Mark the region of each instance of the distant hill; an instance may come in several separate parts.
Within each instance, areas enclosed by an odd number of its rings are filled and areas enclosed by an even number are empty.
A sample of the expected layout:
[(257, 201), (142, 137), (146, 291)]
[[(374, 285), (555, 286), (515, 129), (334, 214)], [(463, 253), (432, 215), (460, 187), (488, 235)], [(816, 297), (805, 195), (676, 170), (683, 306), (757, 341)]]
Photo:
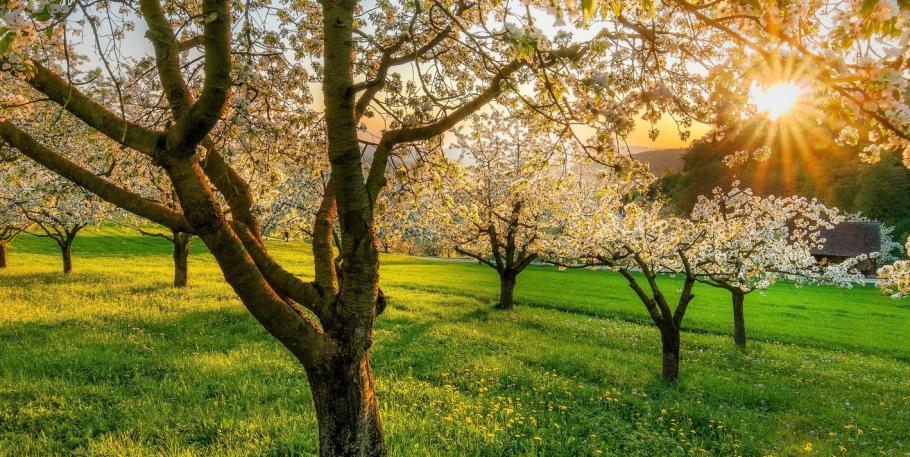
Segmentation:
[(688, 149), (684, 148), (677, 148), (675, 149), (657, 149), (637, 151), (632, 148), (632, 157), (649, 165), (652, 172), (658, 176), (664, 176), (682, 171), (683, 165), (683, 157), (686, 153)]

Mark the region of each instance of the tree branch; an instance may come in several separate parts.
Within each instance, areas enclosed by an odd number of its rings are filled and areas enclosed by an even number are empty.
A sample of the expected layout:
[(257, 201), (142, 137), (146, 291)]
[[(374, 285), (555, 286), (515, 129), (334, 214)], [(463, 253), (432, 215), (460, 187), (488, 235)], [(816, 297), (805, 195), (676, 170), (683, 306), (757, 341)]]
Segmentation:
[(123, 189), (60, 155), (35, 141), (29, 134), (15, 126), (11, 121), (0, 122), (0, 137), (27, 157), (74, 183), (83, 187), (108, 202), (132, 213), (158, 224), (187, 233), (193, 233), (192, 229), (183, 215), (164, 206), (145, 199), (139, 195)]
[(84, 94), (60, 77), (37, 62), (34, 62), (34, 76), (27, 81), (32, 87), (40, 92), (94, 129), (115, 141), (130, 148), (148, 155), (153, 156), (158, 133), (142, 126), (128, 122)]

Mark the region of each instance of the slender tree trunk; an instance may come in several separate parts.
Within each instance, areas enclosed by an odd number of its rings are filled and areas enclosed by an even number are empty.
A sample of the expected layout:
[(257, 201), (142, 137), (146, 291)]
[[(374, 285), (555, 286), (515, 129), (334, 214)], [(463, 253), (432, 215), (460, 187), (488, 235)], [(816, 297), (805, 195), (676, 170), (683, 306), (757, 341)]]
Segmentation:
[(734, 328), (734, 340), (737, 346), (744, 348), (746, 344), (746, 333), (744, 319), (744, 312), (743, 308), (745, 295), (742, 291), (735, 290), (731, 291), (733, 304)]
[(387, 454), (383, 439), (383, 434), (377, 400), (374, 389), (373, 372), (368, 352), (361, 360), (350, 362), (333, 359), (318, 367), (307, 370), (310, 384), (312, 389), (319, 428), (320, 456), (325, 457), (381, 457)]
[(517, 276), (510, 273), (504, 273), (500, 275), (500, 292), (499, 301), (496, 308), (502, 310), (508, 310), (513, 309), (514, 303), (514, 290), (517, 280)]
[(5, 241), (0, 240), (0, 269), (6, 268), (8, 266), (7, 261), (7, 246)]
[(72, 240), (68, 240), (60, 245), (62, 255), (63, 269), (63, 274), (70, 274), (72, 271), (72, 249), (71, 251)]
[(680, 333), (679, 329), (671, 326), (667, 326), (660, 329), (662, 340), (662, 378), (669, 381), (675, 381), (678, 379), (680, 358)]
[(188, 259), (190, 242), (192, 241), (191, 235), (180, 233), (174, 233), (174, 248), (173, 252), (174, 268), (174, 281), (173, 286), (177, 288), (182, 288), (188, 286)]

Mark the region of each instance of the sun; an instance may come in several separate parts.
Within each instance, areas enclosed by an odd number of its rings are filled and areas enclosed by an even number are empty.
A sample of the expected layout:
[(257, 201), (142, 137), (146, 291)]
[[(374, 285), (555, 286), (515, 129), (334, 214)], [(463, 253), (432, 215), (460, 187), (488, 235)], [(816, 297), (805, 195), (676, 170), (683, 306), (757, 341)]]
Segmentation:
[(762, 87), (757, 84), (753, 85), (750, 91), (751, 102), (756, 106), (759, 112), (765, 113), (770, 120), (775, 121), (792, 110), (796, 105), (802, 95), (803, 90), (801, 86), (794, 82), (779, 82), (766, 87)]

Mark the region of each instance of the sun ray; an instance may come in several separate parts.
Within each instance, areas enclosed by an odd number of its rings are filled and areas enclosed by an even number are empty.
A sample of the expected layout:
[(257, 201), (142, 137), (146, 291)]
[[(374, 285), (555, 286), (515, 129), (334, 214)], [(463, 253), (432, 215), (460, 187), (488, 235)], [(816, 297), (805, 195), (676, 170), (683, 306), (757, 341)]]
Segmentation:
[(757, 84), (753, 85), (750, 91), (750, 97), (752, 102), (756, 107), (758, 111), (765, 114), (769, 120), (774, 121), (792, 111), (799, 101), (801, 97), (803, 90), (801, 86), (794, 82), (779, 82), (766, 87), (762, 87)]

